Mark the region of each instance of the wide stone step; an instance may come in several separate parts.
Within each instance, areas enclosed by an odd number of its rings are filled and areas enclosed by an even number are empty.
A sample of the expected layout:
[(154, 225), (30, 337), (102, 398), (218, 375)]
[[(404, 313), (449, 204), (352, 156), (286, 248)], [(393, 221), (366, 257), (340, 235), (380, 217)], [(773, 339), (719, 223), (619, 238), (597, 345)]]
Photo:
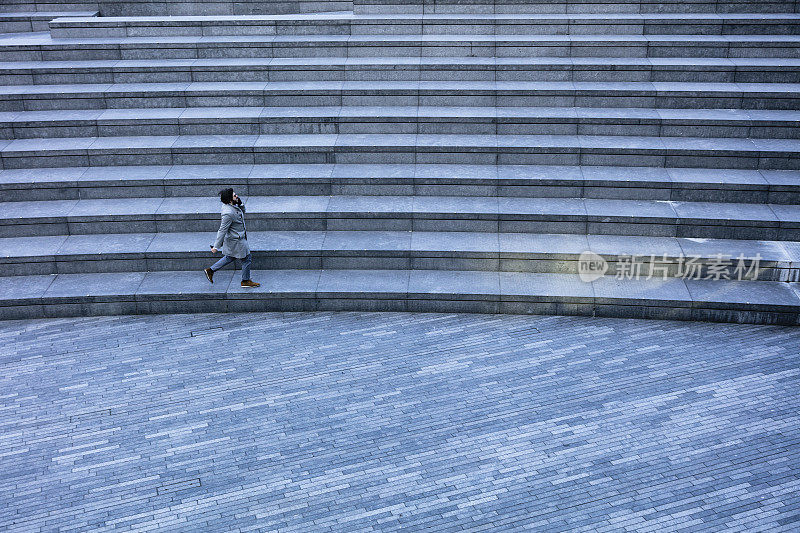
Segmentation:
[(800, 139), (765, 139), (572, 135), (460, 135), (438, 134), (346, 134), (273, 135), (249, 135), (104, 137), (24, 139), (0, 141), (3, 169), (75, 166), (309, 163), (492, 164), (681, 167), (783, 170), (800, 170)]
[[(800, 237), (800, 206), (793, 205), (561, 198), (432, 196), (391, 196), (251, 196), (247, 203), (249, 231), (298, 230), (469, 231), (511, 233), (559, 233), (799, 241)], [(98, 199), (0, 203), (0, 237), (75, 235), (106, 233), (152, 233), (202, 231), (215, 232), (219, 225), (219, 199), (206, 197)]]
[(441, 35), (368, 35), (192, 36), (78, 39), (50, 39), (48, 34), (0, 35), (0, 60), (7, 61), (188, 59), (272, 57), (296, 58), (301, 57), (440, 57), (444, 56), (491, 57), (635, 57), (666, 58), (705, 57), (731, 58), (744, 57), (777, 58), (800, 58), (800, 36), (794, 35)]
[(238, 273), (225, 269), (217, 273), (214, 284), (209, 284), (202, 272), (188, 271), (39, 275), (0, 278), (0, 315), (1, 319), (158, 313), (329, 310), (380, 310), (426, 312), (466, 312), (581, 315), (673, 319), (796, 325), (800, 316), (800, 299), (796, 282), (686, 280), (678, 278), (663, 280), (618, 280), (613, 277), (602, 277), (590, 283), (582, 283), (575, 274), (424, 270), (286, 270), (252, 271), (252, 278), (262, 283), (256, 290), (240, 288)]
[(195, 196), (205, 194), (214, 197), (221, 188), (231, 186), (245, 196), (282, 195), (288, 196), (339, 195), (470, 196), (552, 198), (593, 198), (703, 202), (800, 204), (800, 171), (782, 171), (682, 168), (561, 166), (379, 164), (375, 165), (321, 164), (236, 165), (93, 167), (72, 167), (6, 170), (0, 171), (0, 192), (5, 202), (20, 202), (79, 199), (171, 197)]
[(68, 23), (71, 19), (62, 17), (74, 17), (84, 21), (91, 21), (91, 17), (96, 17), (99, 13), (95, 11), (65, 12), (60, 11), (48, 12), (24, 11), (16, 12), (6, 12), (0, 11), (0, 34), (5, 33), (44, 32), (49, 30), (49, 22), (55, 19)]
[[(580, 274), (579, 262), (592, 258), (605, 268), (605, 274), (627, 279), (668, 278), (798, 282), (800, 278), (800, 244), (793, 242), (598, 235), (455, 232), (388, 231), (251, 231), (247, 236), (256, 269), (342, 269), (465, 270)], [(142, 233), (2, 238), (0, 244), (6, 252), (0, 259), (2, 276), (111, 272), (146, 272), (177, 270), (201, 270), (215, 260), (207, 249), (215, 233)]]
[(315, 107), (144, 108), (115, 110), (61, 110), (0, 113), (0, 139), (19, 139), (53, 137), (81, 137), (195, 135), (309, 134), (314, 133), (339, 134), (486, 134), (509, 135), (637, 135), (661, 137), (800, 138), (800, 112), (773, 110), (703, 110), (631, 108), (459, 107), (398, 106), (390, 107), (349, 106)]
[(220, 35), (315, 35), (414, 34), (421, 35), (456, 34), (495, 35), (528, 34), (548, 35), (569, 34), (637, 34), (644, 35), (675, 34), (720, 35), (774, 34), (795, 35), (800, 33), (800, 17), (796, 14), (771, 14), (749, 13), (698, 14), (692, 13), (594, 14), (438, 14), (357, 15), (351, 13), (248, 16), (206, 16), (69, 18), (52, 20), (48, 27), (53, 38), (174, 36), (179, 35), (215, 36)]
[(571, 107), (616, 108), (753, 109), (800, 110), (800, 84), (760, 83), (585, 82), (409, 81), (402, 82), (356, 81), (318, 82), (190, 82), (178, 83), (30, 85), (0, 86), (0, 111), (38, 111), (42, 110), (188, 107), (361, 106), (539, 107)]
[(458, 57), (436, 58), (405, 57), (401, 58), (364, 58), (328, 57), (324, 58), (278, 58), (157, 60), (0, 62), (0, 85), (98, 84), (207, 82), (416, 81), (579, 82), (614, 82), (795, 83), (800, 82), (800, 59), (704, 58), (659, 59), (641, 58), (480, 58)]
[(313, 12), (352, 11), (352, 0), (291, 0), (194, 0), (187, 2), (181, 2), (169, 0), (45, 0), (3, 0), (3, 4), (0, 8), (5, 11), (19, 11), (26, 10), (49, 11), (55, 10), (68, 11), (89, 10), (100, 9), (103, 16), (129, 16), (133, 15), (150, 16), (199, 15), (248, 15)]
[(717, 0), (496, 0), (490, 3), (485, 0), (354, 0), (353, 9), (355, 13), (438, 13), (442, 14), (459, 13), (658, 13), (727, 13), (734, 12), (787, 13), (800, 12), (797, 0), (736, 0), (721, 2)]

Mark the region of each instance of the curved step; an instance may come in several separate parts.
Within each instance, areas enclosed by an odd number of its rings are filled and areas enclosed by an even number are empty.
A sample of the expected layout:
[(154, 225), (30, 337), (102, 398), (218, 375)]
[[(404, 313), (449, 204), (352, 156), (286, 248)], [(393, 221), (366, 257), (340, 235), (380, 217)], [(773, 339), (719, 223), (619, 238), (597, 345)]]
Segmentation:
[(794, 35), (455, 35), (357, 35), (190, 36), (77, 39), (50, 39), (47, 34), (7, 35), (0, 37), (0, 61), (72, 60), (118, 60), (276, 57), (280, 58), (315, 57), (439, 57), (443, 56), (516, 57), (529, 58), (543, 56), (576, 57), (639, 57), (662, 58), (710, 57), (725, 58), (757, 57), (764, 58), (797, 58), (800, 54), (800, 36)]
[(28, 202), (38, 200), (165, 197), (195, 196), (202, 193), (213, 197), (222, 186), (234, 186), (244, 195), (412, 195), (478, 196), (560, 198), (593, 198), (690, 201), (697, 202), (800, 204), (800, 171), (791, 171), (593, 166), (445, 165), (407, 165), (393, 164), (371, 165), (326, 164), (308, 165), (227, 165), (116, 167), (73, 167), (0, 170), (0, 188), (5, 202)]
[[(602, 234), (800, 241), (800, 206), (769, 204), (724, 204), (720, 203), (558, 198), (403, 196), (258, 196), (247, 199), (249, 231), (298, 230), (476, 231), (481, 232)], [(109, 233), (145, 233), (199, 231), (215, 232), (219, 225), (219, 200), (212, 197), (140, 198), (27, 202), (8, 202), (0, 204), (0, 237), (43, 236)]]
[(392, 81), (424, 81), (571, 82), (627, 82), (758, 83), (797, 83), (800, 79), (800, 59), (704, 58), (651, 59), (647, 58), (564, 58), (553, 57), (527, 58), (480, 58), (458, 57), (421, 58), (412, 56), (395, 58), (379, 57), (370, 58), (336, 57), (308, 58), (272, 58), (136, 60), (54, 61), (0, 62), (0, 84), (9, 85), (44, 84), (97, 84), (211, 82)]
[[(344, 269), (463, 270), (579, 274), (579, 261), (586, 261), (591, 251), (603, 258), (607, 275), (623, 278), (657, 278), (676, 277), (699, 279), (800, 282), (800, 245), (794, 242), (601, 235), (401, 231), (252, 231), (247, 234), (255, 268), (274, 270), (307, 269)], [(4, 255), (0, 257), (0, 271), (3, 276), (113, 272), (147, 272), (177, 270), (201, 270), (217, 259), (207, 250), (216, 233), (142, 233), (0, 238)]]
[(305, 163), (417, 163), (603, 165), (664, 167), (689, 166), (708, 168), (768, 169), (792, 170), (800, 168), (800, 140), (577, 135), (529, 135), (359, 134), (257, 135), (105, 137), (24, 139), (0, 142), (3, 169), (73, 166), (204, 164)]
[(486, 134), (509, 135), (636, 135), (662, 137), (800, 138), (800, 111), (762, 110), (687, 110), (681, 109), (538, 107), (467, 107), (396, 106), (392, 107), (350, 106), (308, 107), (150, 108), (111, 110), (62, 110), (0, 113), (0, 139), (20, 139), (50, 137), (106, 137), (125, 136), (299, 134), (313, 133), (346, 134)]
[(585, 315), (797, 325), (800, 318), (800, 299), (797, 283), (737, 281), (685, 280), (618, 280), (612, 277), (603, 277), (590, 283), (581, 282), (576, 275), (508, 272), (401, 270), (291, 270), (253, 271), (251, 277), (263, 284), (258, 289), (248, 289), (239, 287), (238, 273), (225, 269), (217, 273), (214, 284), (209, 284), (201, 271), (177, 272), (74, 274), (0, 277), (0, 319), (154, 313), (331, 310), (382, 310), (424, 312), (464, 312)]
[(668, 14), (658, 13), (624, 14), (591, 13), (573, 14), (560, 13), (548, 14), (429, 14), (363, 15), (349, 13), (315, 14), (240, 16), (119, 17), (55, 19), (48, 25), (53, 38), (169, 36), (174, 35), (244, 35), (375, 34), (487, 34), (491, 35), (524, 34), (682, 34), (716, 35), (737, 34), (798, 34), (800, 30), (800, 17), (796, 14), (735, 13), (731, 14), (684, 13)]
[(458, 107), (481, 106), (514, 107), (687, 108), (759, 110), (800, 110), (800, 84), (738, 83), (594, 82), (513, 82), (473, 81), (469, 82), (417, 81), (394, 82), (366, 81), (318, 82), (202, 82), (180, 83), (26, 85), (0, 86), (0, 111), (19, 111), (136, 108), (246, 106), (390, 106), (409, 105)]

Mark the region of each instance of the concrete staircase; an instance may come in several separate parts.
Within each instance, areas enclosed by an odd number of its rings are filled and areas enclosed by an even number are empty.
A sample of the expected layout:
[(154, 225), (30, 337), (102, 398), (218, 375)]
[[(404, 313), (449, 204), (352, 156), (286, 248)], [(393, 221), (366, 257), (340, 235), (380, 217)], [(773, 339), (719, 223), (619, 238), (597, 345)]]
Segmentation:
[[(97, 11), (50, 19), (47, 33), (21, 28), (0, 37), (0, 244), (0, 318), (163, 312), (345, 309), (569, 314), (788, 324), (800, 323), (800, 12), (797, 2), (691, 0), (619, 2), (357, 0), (350, 2), (98, 2)], [(238, 271), (222, 270), (210, 285), (200, 270), (214, 261), (208, 249), (219, 222), (218, 189), (232, 185), (244, 198), (258, 290), (240, 288)], [(19, 12), (32, 13), (54, 5), (19, 1)], [(590, 275), (586, 265), (602, 266), (606, 275)]]

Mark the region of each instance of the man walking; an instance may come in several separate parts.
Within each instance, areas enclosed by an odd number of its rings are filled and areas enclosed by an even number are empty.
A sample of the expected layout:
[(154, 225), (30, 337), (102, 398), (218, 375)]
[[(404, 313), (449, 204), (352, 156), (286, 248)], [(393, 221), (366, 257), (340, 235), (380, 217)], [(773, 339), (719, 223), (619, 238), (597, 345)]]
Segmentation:
[(221, 211), (221, 224), (214, 243), (211, 247), (212, 253), (216, 253), (221, 246), (223, 257), (209, 268), (204, 269), (207, 278), (213, 284), (213, 273), (239, 258), (242, 262), (242, 287), (257, 287), (261, 284), (251, 281), (250, 276), (251, 254), (249, 249), (244, 218), (245, 207), (240, 199), (231, 188), (220, 190), (220, 199), (223, 204)]

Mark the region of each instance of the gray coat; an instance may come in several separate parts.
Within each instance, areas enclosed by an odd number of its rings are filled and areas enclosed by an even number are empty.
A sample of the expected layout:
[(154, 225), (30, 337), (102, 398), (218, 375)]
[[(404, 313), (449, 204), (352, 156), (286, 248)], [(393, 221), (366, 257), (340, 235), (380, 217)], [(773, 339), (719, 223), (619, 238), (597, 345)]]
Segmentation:
[(246, 239), (246, 229), (244, 219), (244, 205), (235, 207), (229, 204), (223, 204), (221, 211), (221, 224), (213, 246), (217, 249), (221, 249), (224, 255), (240, 259), (245, 258), (250, 252), (249, 246)]

